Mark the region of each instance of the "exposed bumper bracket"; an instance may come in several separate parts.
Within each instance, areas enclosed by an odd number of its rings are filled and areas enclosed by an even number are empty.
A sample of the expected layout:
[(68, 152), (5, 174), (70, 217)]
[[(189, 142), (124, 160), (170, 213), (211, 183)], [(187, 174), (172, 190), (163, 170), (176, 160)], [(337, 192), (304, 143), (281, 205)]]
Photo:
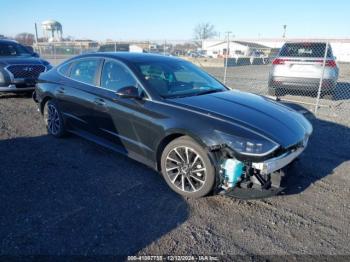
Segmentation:
[(270, 159), (267, 160), (263, 162), (256, 163), (252, 163), (252, 167), (258, 170), (263, 174), (269, 174), (274, 172), (288, 165), (304, 151), (305, 147), (301, 147), (294, 151), (290, 152), (288, 152), (280, 156)]

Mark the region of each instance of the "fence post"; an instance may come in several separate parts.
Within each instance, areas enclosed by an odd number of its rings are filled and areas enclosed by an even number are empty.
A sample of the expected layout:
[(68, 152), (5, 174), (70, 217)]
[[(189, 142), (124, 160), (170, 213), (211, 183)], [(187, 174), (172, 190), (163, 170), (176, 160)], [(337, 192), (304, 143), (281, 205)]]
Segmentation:
[(55, 45), (53, 42), (53, 51), (55, 64), (57, 64), (56, 50)]
[(318, 91), (317, 94), (316, 103), (314, 113), (315, 111), (315, 115), (317, 115), (318, 108), (319, 106), (319, 102), (321, 94), (321, 92), (323, 81), (324, 76), (325, 68), (327, 57), (328, 50), (329, 44), (328, 40), (326, 43), (326, 44), (324, 56), (322, 66), (322, 73), (320, 78)]
[(227, 34), (227, 43), (226, 58), (224, 68), (224, 76), (223, 83), (226, 84), (227, 72), (228, 61), (229, 55), (229, 50), (230, 44), (229, 37), (231, 32), (226, 32)]

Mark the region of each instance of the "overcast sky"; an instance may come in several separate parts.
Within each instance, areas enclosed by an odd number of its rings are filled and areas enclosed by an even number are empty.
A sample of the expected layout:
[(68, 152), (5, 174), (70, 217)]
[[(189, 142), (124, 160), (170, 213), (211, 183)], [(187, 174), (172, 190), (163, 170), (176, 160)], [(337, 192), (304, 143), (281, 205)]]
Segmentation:
[(215, 25), (217, 32), (232, 31), (236, 37), (280, 37), (283, 32), (282, 24), (287, 24), (287, 37), (350, 37), (350, 1), (342, 0), (327, 1), (323, 0), (314, 1), (300, 0), (265, 0), (256, 1), (226, 0), (121, 0), (17, 0), (0, 0), (1, 13), (0, 18), (0, 34), (12, 36), (22, 32), (34, 33), (34, 23), (37, 22), (39, 26), (39, 37), (42, 33), (40, 27), (41, 22), (48, 19), (53, 19), (62, 23), (64, 36), (70, 36), (100, 40), (110, 39), (119, 40), (175, 39), (184, 40), (192, 38), (195, 25), (201, 22), (209, 22)]

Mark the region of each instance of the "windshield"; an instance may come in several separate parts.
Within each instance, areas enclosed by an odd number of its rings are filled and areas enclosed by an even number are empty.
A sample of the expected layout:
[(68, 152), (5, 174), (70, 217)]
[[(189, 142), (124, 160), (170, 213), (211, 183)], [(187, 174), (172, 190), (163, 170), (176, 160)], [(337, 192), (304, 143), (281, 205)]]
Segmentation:
[(25, 47), (20, 45), (16, 43), (0, 43), (0, 56), (30, 56), (31, 54)]
[[(324, 43), (288, 43), (283, 46), (283, 47), (280, 53), (280, 56), (289, 57), (324, 57), (325, 50), (326, 48), (326, 44)], [(331, 49), (329, 48), (327, 53), (327, 57), (331, 57), (332, 55)]]
[(136, 63), (136, 66), (149, 87), (158, 92), (162, 97), (167, 98), (181, 97), (205, 94), (214, 92), (218, 92), (227, 90), (226, 87), (212, 77), (189, 62), (176, 60), (168, 60), (159, 62), (160, 61)]

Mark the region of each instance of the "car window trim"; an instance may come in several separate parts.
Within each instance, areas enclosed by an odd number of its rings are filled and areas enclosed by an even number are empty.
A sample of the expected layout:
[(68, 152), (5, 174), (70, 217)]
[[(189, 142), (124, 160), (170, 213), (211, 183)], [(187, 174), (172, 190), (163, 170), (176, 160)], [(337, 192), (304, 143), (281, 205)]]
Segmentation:
[[(103, 57), (89, 56), (90, 57), (86, 57), (74, 59), (74, 58), (66, 62), (65, 62), (58, 66), (56, 70), (58, 74), (67, 79), (73, 81), (83, 84), (99, 89), (101, 89), (114, 93), (112, 90), (101, 87), (99, 83), (95, 82), (95, 85), (94, 85), (77, 80), (71, 78), (71, 73), (72, 65), (76, 62), (83, 60), (90, 59), (95, 59), (100, 60), (100, 66), (99, 65), (100, 72), (98, 69), (97, 71), (99, 74), (98, 80), (99, 78), (99, 81), (102, 73), (102, 68), (101, 66), (103, 66), (105, 60), (111, 60), (118, 63), (122, 64), (131, 74), (135, 79), (144, 92), (145, 92), (146, 96), (142, 98), (143, 100), (152, 101), (153, 101), (152, 97), (151, 96), (144, 86), (135, 74), (126, 64), (121, 61), (117, 59)], [(67, 64), (67, 63), (71, 63), (70, 68), (70, 72), (69, 76), (66, 76), (60, 72), (60, 68)]]
[[(67, 78), (71, 77), (70, 76), (72, 66), (74, 63), (74, 61), (69, 61), (65, 62), (58, 66), (57, 71), (60, 75), (65, 76)], [(66, 65), (68, 65), (67, 75), (63, 74), (61, 71), (61, 69)]]
[(138, 85), (144, 92), (146, 96), (141, 99), (152, 101), (153, 100), (141, 82), (138, 78), (126, 64), (121, 61), (117, 59), (109, 58), (102, 58), (103, 61), (101, 63), (101, 69), (99, 79), (99, 86), (96, 86), (99, 88), (113, 93), (114, 95), (116, 92), (110, 89), (102, 87), (101, 84), (101, 78), (104, 65), (106, 62), (107, 61), (115, 62), (115, 63), (119, 64), (125, 68), (131, 75), (134, 78)]

